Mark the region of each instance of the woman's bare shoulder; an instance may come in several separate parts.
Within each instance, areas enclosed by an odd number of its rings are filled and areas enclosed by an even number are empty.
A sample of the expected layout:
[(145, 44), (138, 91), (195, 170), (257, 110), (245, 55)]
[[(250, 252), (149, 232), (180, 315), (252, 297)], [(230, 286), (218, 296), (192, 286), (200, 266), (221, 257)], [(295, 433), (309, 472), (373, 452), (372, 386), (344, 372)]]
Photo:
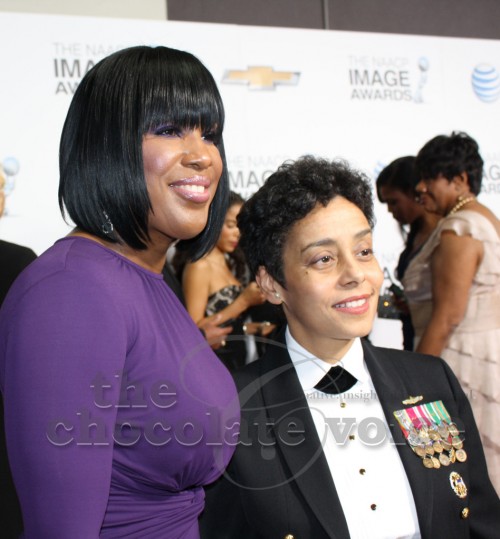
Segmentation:
[(210, 261), (206, 256), (194, 262), (187, 263), (184, 269), (184, 274), (197, 275), (207, 275), (211, 271), (212, 265)]

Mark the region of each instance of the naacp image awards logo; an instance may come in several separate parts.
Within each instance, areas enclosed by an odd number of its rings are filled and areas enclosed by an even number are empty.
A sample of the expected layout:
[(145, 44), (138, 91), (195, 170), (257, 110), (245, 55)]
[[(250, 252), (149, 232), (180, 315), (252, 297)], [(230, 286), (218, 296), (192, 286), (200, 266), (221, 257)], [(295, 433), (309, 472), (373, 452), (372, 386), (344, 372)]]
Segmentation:
[(424, 103), (424, 89), (427, 83), (430, 63), (427, 57), (422, 56), (417, 59), (399, 56), (389, 57), (359, 56), (351, 55), (349, 59), (348, 79), (350, 88), (350, 99), (360, 101), (384, 101)]

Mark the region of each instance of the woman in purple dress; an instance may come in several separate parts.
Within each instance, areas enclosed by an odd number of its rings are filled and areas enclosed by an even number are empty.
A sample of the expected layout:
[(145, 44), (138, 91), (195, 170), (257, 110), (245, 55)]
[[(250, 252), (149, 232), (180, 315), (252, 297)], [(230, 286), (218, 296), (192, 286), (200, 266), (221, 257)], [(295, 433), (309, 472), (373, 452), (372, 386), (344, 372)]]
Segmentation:
[(15, 282), (0, 312), (0, 386), (3, 393), (8, 453), (23, 514), (25, 539), (160, 538), (198, 539), (198, 517), (204, 506), (203, 486), (217, 479), (233, 453), (239, 412), (235, 389), (230, 376), (161, 276), (168, 248), (176, 239), (187, 243), (194, 261), (210, 250), (217, 240), (226, 213), (228, 186), (222, 138), (224, 108), (213, 77), (192, 54), (163, 47), (138, 47), (121, 50), (98, 63), (81, 81), (70, 107), (61, 137), (59, 202), (63, 213), (67, 213), (77, 228), (39, 257)]

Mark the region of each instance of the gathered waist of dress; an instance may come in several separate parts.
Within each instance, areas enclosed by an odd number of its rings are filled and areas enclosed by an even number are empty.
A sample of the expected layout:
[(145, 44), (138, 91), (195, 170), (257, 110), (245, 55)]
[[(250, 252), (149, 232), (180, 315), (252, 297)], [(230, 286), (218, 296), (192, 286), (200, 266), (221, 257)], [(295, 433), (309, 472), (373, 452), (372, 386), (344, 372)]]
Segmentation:
[(488, 331), (496, 329), (500, 329), (500, 292), (496, 293), (492, 293), (478, 294), (470, 297), (467, 307), (465, 316), (462, 321), (457, 327), (455, 332), (460, 333), (466, 333)]
[[(124, 537), (153, 539), (166, 537), (179, 538), (191, 537), (193, 527), (197, 528), (197, 521), (199, 514), (203, 511), (205, 496), (203, 486), (176, 492), (165, 491), (163, 496), (153, 496), (149, 494), (136, 492), (132, 493), (111, 488), (107, 508), (100, 535), (101, 538), (116, 539)], [(198, 537), (197, 533), (192, 537)]]
[[(455, 328), (454, 333), (475, 333), (485, 331), (489, 331), (500, 328), (500, 293), (475, 294), (469, 298), (465, 315), (459, 325)], [(426, 327), (430, 322), (432, 311), (432, 302), (423, 302), (421, 303), (415, 303), (410, 305), (412, 323), (414, 327), (416, 336), (421, 337)]]

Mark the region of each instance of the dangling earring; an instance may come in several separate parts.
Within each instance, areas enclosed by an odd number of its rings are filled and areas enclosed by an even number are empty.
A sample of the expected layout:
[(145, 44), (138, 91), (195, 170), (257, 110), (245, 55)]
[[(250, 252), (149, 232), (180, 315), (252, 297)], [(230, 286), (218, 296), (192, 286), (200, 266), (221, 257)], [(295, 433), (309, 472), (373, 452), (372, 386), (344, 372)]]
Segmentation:
[(109, 235), (114, 231), (114, 227), (107, 213), (103, 211), (104, 219), (105, 217), (105, 222), (101, 225), (101, 229), (104, 234)]

